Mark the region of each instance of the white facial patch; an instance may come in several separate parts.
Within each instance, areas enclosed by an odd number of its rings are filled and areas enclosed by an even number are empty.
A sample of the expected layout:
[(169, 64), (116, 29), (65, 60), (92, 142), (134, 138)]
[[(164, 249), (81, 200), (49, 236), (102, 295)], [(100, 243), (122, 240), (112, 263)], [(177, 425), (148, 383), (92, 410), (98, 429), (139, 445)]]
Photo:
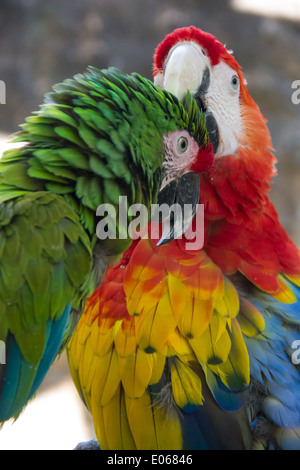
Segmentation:
[(219, 133), (220, 142), (216, 157), (235, 153), (238, 147), (238, 138), (241, 132), (242, 126), (242, 122), (239, 95), (240, 90), (238, 77), (236, 73), (230, 66), (222, 62), (209, 69), (211, 70), (210, 85), (204, 99), (204, 105), (207, 110), (212, 112), (217, 122)]

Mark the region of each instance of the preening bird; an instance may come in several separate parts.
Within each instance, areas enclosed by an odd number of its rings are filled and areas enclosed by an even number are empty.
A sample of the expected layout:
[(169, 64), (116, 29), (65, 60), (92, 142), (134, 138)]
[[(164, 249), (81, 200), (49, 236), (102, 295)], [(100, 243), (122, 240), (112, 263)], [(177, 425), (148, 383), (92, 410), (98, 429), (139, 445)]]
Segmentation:
[[(132, 242), (125, 230), (130, 206), (138, 202), (148, 208), (155, 202), (163, 179), (166, 187), (176, 180), (171, 189), (175, 198), (185, 189), (189, 176), (189, 166), (201, 165), (202, 151), (208, 162), (203, 165), (212, 164), (213, 154), (204, 151), (208, 145), (204, 114), (200, 112), (194, 99), (188, 96), (184, 105), (169, 93), (158, 89), (153, 83), (136, 74), (127, 75), (115, 69), (101, 70), (91, 68), (86, 72), (55, 86), (54, 91), (48, 94), (40, 110), (27, 118), (22, 130), (15, 137), (15, 141), (24, 143), (23, 147), (5, 152), (0, 162), (0, 338), (6, 345), (6, 363), (0, 365), (0, 423), (17, 416), (37, 389), (54, 359), (71, 336), (86, 299), (100, 283), (109, 261), (116, 260)], [(120, 225), (117, 217), (116, 238), (105, 237), (96, 232), (98, 220), (97, 209), (108, 203), (119, 216), (119, 196), (126, 196), (125, 223)], [(188, 157), (188, 161), (170, 176), (163, 164), (166, 152), (169, 160), (179, 159), (182, 154)]]
[(300, 449), (300, 375), (292, 357), (294, 341), (299, 340), (300, 266), (299, 250), (286, 233), (268, 196), (271, 180), (276, 172), (271, 140), (264, 117), (248, 91), (241, 68), (229, 50), (213, 36), (192, 26), (175, 30), (156, 48), (154, 60), (154, 83), (183, 99), (189, 90), (205, 115), (208, 134), (215, 153), (213, 168), (200, 174), (200, 203), (204, 205), (204, 247), (197, 250), (188, 249), (185, 236), (161, 245), (150, 239), (136, 240), (124, 254), (120, 263), (109, 268), (101, 285), (89, 299), (69, 347), (69, 359), (74, 381), (93, 418), (97, 438), (102, 449)]

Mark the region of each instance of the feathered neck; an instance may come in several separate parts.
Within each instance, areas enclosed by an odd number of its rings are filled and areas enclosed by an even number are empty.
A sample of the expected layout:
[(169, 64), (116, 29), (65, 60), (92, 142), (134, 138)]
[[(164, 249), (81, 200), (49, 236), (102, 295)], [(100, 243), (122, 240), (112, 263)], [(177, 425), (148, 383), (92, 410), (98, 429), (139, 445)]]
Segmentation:
[(268, 196), (273, 176), (277, 174), (275, 165), (276, 159), (272, 152), (272, 144), (266, 121), (259, 108), (250, 95), (244, 83), (242, 82), (240, 96), (243, 127), (239, 140), (239, 146), (235, 155), (227, 155), (217, 158), (210, 172), (202, 177), (201, 203), (205, 203), (206, 217), (210, 219), (218, 219), (224, 217), (233, 223), (239, 223), (244, 220), (255, 217), (255, 213), (262, 212)]

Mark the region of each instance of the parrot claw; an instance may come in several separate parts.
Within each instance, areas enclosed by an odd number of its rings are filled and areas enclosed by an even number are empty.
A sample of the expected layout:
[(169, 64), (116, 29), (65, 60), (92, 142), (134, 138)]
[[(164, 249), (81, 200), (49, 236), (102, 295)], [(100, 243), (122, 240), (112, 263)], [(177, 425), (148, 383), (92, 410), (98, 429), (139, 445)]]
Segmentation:
[(79, 443), (73, 450), (101, 450), (101, 449), (97, 440), (93, 439), (88, 441)]

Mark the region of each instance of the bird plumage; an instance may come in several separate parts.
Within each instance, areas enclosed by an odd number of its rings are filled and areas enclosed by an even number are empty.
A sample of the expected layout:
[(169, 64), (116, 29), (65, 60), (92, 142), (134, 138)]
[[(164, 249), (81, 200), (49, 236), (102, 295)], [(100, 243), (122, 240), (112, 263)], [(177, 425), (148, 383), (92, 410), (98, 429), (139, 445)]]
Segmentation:
[[(300, 252), (284, 230), (268, 195), (272, 178), (276, 172), (271, 140), (264, 118), (248, 91), (241, 68), (232, 55), (215, 37), (194, 27), (174, 30), (156, 49), (154, 60), (154, 84), (176, 94), (181, 100), (188, 90), (194, 97), (200, 109), (206, 113), (208, 132), (216, 154), (214, 165), (208, 172), (200, 175), (201, 189), (199, 202), (204, 204), (204, 247), (200, 250), (188, 250), (185, 236), (159, 247), (154, 239), (137, 239), (125, 253), (120, 263), (109, 268), (101, 285), (89, 299), (69, 348), (73, 378), (92, 415), (97, 437), (103, 449), (282, 449), (299, 448), (299, 402), (300, 376), (292, 358), (292, 343), (299, 338)], [(188, 64), (190, 56), (196, 61)]]
[[(170, 90), (175, 86), (182, 94), (187, 87), (198, 100), (199, 106), (208, 114), (213, 113), (219, 129), (219, 144), (214, 165), (210, 173), (201, 176), (201, 202), (205, 205), (206, 235), (205, 251), (210, 258), (232, 282), (239, 296), (239, 311), (237, 318), (240, 323), (249, 357), (250, 373), (249, 391), (243, 405), (249, 416), (252, 438), (252, 448), (299, 448), (299, 408), (286, 390), (291, 389), (297, 398), (300, 383), (298, 370), (292, 359), (292, 344), (298, 337), (299, 312), (300, 262), (299, 250), (282, 227), (277, 213), (269, 198), (270, 183), (276, 174), (275, 159), (272, 153), (272, 143), (265, 119), (249, 93), (241, 68), (230, 51), (212, 36), (194, 27), (178, 29), (170, 34), (157, 48), (154, 61), (155, 84)], [(206, 59), (198, 52), (192, 56), (200, 64), (204, 61), (206, 69), (205, 88), (199, 83), (184, 81), (179, 75), (184, 73), (177, 62), (178, 82), (166, 79), (173, 73), (167, 67), (173, 52), (182, 44), (186, 44), (186, 49), (197, 47), (203, 48)], [(238, 103), (240, 110), (239, 114), (223, 112), (222, 108), (228, 99)], [(230, 134), (235, 142), (230, 151), (226, 143), (226, 134)], [(220, 98), (215, 91), (224, 89), (229, 90)], [(234, 87), (230, 87), (230, 77), (235, 79)], [(219, 73), (220, 68), (224, 73), (222, 77)]]
[[(86, 300), (100, 282), (109, 261), (121, 255), (131, 242), (131, 238), (100, 239), (96, 233), (98, 207), (105, 203), (110, 204), (117, 214), (119, 210), (119, 196), (127, 196), (128, 204), (141, 203), (148, 209), (156, 200), (162, 178), (162, 165), (165, 153), (164, 136), (177, 130), (188, 131), (191, 139), (198, 138), (204, 146), (207, 142), (206, 131), (199, 125), (204, 119), (193, 98), (187, 99), (186, 108), (174, 96), (155, 87), (152, 82), (137, 75), (127, 75), (115, 69), (102, 70), (91, 68), (84, 74), (80, 74), (55, 86), (38, 112), (27, 118), (22, 130), (14, 137), (15, 141), (24, 143), (23, 147), (5, 152), (0, 163), (0, 338), (6, 344), (6, 364), (0, 365), (0, 422), (17, 417), (37, 389), (59, 351), (65, 346), (73, 332)], [(117, 218), (117, 234), (124, 229)], [(125, 206), (125, 225), (130, 218)]]

